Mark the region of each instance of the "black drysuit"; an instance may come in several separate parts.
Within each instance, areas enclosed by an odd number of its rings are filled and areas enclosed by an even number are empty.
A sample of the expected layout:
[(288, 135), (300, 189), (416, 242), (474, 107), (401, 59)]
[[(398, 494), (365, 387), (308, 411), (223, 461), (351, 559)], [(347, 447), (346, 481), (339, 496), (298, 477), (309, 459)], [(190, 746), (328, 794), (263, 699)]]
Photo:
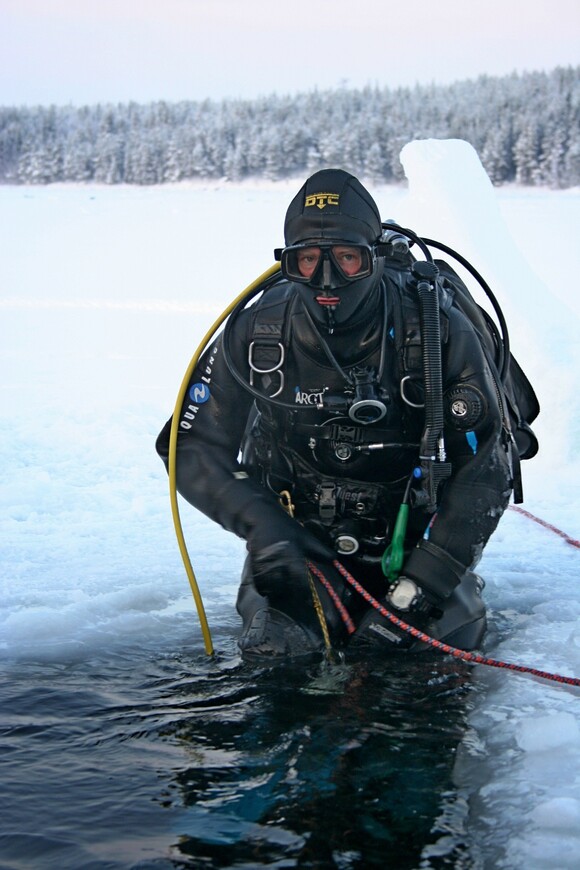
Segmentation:
[[(407, 324), (396, 285), (387, 269), (375, 295), (373, 308), (361, 318), (323, 337), (305, 312), (296, 287), (283, 280), (240, 314), (231, 330), (230, 356), (241, 378), (250, 380), (249, 358), (258, 369), (277, 368), (267, 376), (252, 372), (253, 388), (286, 406), (255, 399), (233, 376), (223, 355), (223, 332), (205, 352), (191, 380), (180, 418), (177, 442), (176, 476), (178, 493), (207, 516), (248, 541), (248, 555), (237, 605), (245, 624), (241, 646), (268, 646), (277, 623), (270, 613), (283, 614), (282, 626), (292, 623), (303, 627), (312, 647), (323, 641), (304, 562), (308, 558), (322, 570), (336, 593), (318, 589), (333, 642), (344, 643), (349, 633), (336, 601), (338, 597), (358, 626), (368, 612), (368, 605), (331, 566), (336, 556), (374, 596), (383, 597), (388, 588), (379, 561), (390, 540), (398, 509), (413, 468), (417, 466), (424, 417), (420, 374), (406, 377), (402, 361), (408, 347), (419, 342), (417, 326)], [(470, 322), (459, 310), (448, 305), (441, 315), (445, 443), (452, 471), (441, 492), (436, 514), (411, 507), (403, 573), (420, 585), (434, 605), (430, 620), (418, 624), (434, 635), (470, 649), (479, 644), (485, 625), (485, 613), (473, 569), (508, 502), (512, 486), (508, 441), (496, 382)], [(384, 418), (363, 426), (347, 416), (354, 395), (347, 376), (355, 370), (381, 373), (375, 392), (387, 409)], [(281, 347), (270, 340), (272, 365), (258, 364), (260, 342), (272, 323), (282, 324)], [(466, 424), (454, 412), (454, 396), (476, 396), (474, 418)], [(156, 442), (158, 452), (167, 465), (171, 421), (167, 423)], [(280, 493), (294, 506), (293, 518), (280, 505)], [(292, 650), (292, 631), (285, 627), (287, 642), (278, 651)], [(352, 553), (337, 551), (338, 541), (347, 539)], [(264, 552), (266, 575), (262, 576), (260, 561)], [(275, 561), (279, 541), (286, 545)]]

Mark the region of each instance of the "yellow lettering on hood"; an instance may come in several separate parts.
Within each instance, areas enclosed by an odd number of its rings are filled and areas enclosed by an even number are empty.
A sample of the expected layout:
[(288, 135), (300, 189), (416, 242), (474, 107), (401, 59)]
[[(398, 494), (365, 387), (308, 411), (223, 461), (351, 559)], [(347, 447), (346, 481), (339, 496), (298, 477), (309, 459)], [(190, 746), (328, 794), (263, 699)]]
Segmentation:
[(321, 192), (318, 193), (307, 195), (305, 199), (305, 208), (315, 206), (320, 209), (324, 209), (327, 205), (334, 206), (338, 206), (340, 195), (336, 193), (327, 193)]

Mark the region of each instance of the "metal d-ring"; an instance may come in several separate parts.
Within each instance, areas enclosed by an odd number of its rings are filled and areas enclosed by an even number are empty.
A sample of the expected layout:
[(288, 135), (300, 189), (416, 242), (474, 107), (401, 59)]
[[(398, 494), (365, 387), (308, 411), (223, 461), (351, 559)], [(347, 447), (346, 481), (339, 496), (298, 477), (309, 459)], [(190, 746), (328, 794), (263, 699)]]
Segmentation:
[(274, 398), (280, 394), (284, 387), (284, 374), (281, 370), (285, 357), (285, 352), (283, 344), (278, 341), (278, 347), (280, 351), (280, 357), (278, 362), (273, 366), (269, 368), (259, 368), (255, 363), (253, 359), (253, 351), (255, 343), (253, 340), (249, 345), (248, 354), (248, 362), (250, 369), (250, 386), (254, 386), (254, 372), (261, 375), (278, 373), (280, 380), (279, 388), (274, 393), (270, 394), (269, 398)]
[(420, 409), (425, 407), (425, 403), (415, 403), (410, 400), (405, 394), (405, 382), (413, 380), (412, 376), (408, 375), (402, 378), (400, 382), (400, 393), (401, 397), (405, 403), (411, 407)]

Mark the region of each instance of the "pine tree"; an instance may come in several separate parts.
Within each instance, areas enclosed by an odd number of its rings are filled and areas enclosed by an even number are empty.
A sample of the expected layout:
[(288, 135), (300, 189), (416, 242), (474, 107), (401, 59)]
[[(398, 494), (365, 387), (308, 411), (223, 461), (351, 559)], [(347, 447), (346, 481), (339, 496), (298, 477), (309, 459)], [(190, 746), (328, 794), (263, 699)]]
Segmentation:
[(44, 184), (59, 180), (81, 182), (155, 184), (193, 178), (227, 178), (235, 181), (249, 175), (273, 178), (308, 174), (322, 167), (340, 166), (378, 182), (405, 179), (398, 153), (408, 141), (419, 138), (463, 138), (474, 146), (495, 185), (508, 181), (564, 187), (578, 184), (578, 156), (580, 133), (580, 67), (565, 67), (546, 72), (498, 77), (484, 76), (446, 86), (434, 85), (395, 89), (379, 88), (349, 89), (343, 86), (333, 91), (314, 91), (291, 97), (271, 96), (257, 100), (191, 101), (73, 107), (0, 108), (0, 183)]

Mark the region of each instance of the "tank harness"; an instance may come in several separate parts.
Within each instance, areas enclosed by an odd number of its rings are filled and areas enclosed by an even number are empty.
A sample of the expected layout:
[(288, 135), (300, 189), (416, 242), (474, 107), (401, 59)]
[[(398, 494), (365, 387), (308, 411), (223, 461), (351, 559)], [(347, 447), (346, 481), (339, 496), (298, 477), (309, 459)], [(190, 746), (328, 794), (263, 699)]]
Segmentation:
[[(451, 474), (451, 464), (447, 461), (444, 438), (444, 413), (441, 348), (448, 336), (448, 313), (453, 304), (463, 312), (475, 329), (491, 371), (502, 416), (504, 445), (510, 461), (514, 503), (523, 502), (520, 458), (529, 458), (537, 453), (537, 441), (528, 424), (538, 415), (539, 407), (532, 387), (510, 352), (507, 325), (497, 299), (483, 278), (465, 258), (441, 243), (421, 238), (411, 231), (390, 222), (383, 224), (383, 244), (377, 245), (377, 255), (384, 257), (385, 271), (397, 296), (393, 311), (401, 399), (411, 408), (424, 408), (424, 424), (418, 457), (411, 471), (398, 512), (391, 539), (381, 558), (382, 570), (390, 582), (396, 581), (404, 556), (404, 543), (410, 506), (422, 508), (426, 513), (435, 514), (440, 486)], [(263, 408), (265, 403), (296, 413), (296, 407), (279, 399), (284, 387), (285, 348), (291, 343), (285, 316), (292, 290), (291, 284), (276, 303), (257, 307), (248, 352), (249, 378), (237, 371), (228, 349), (234, 323), (248, 300), (234, 309), (224, 331), (223, 353), (230, 372)], [(363, 374), (355, 368), (347, 375), (339, 366), (316, 327), (312, 324), (328, 358), (343, 376), (350, 389), (351, 399), (323, 396), (322, 407), (331, 411), (345, 411), (360, 425), (345, 428), (339, 423), (330, 426), (295, 424), (305, 434), (310, 430), (313, 445), (319, 439), (331, 440), (344, 450), (381, 448), (394, 445), (388, 441), (377, 441), (380, 432), (374, 426), (368, 431), (364, 423), (380, 421), (380, 416), (367, 420), (353, 415), (353, 407), (374, 409), (379, 404), (375, 380), (369, 374), (363, 386)], [(475, 301), (464, 283), (446, 262), (434, 260), (428, 246), (441, 249), (462, 264), (476, 279), (487, 295), (496, 313), (500, 329)], [(476, 389), (457, 387), (452, 395), (444, 397), (462, 417), (462, 429), (469, 438), (469, 422), (475, 423), (484, 410)], [(317, 492), (319, 520), (330, 525), (336, 513), (337, 488), (332, 481), (322, 481)], [(264, 457), (265, 466), (273, 454), (280, 454), (274, 430)], [(417, 382), (423, 385), (424, 402), (414, 402), (410, 393)], [(425, 259), (419, 261), (409, 253), (409, 246), (416, 243)], [(516, 396), (516, 388), (523, 397), (524, 411), (520, 410)], [(510, 365), (516, 376), (515, 386)]]
[[(393, 327), (401, 399), (411, 409), (424, 409), (426, 419), (420, 449), (420, 458), (409, 497), (414, 506), (423, 506), (431, 513), (436, 510), (439, 485), (451, 474), (442, 439), (444, 420), (443, 398), (446, 405), (459, 408), (466, 433), (481, 413), (481, 401), (475, 389), (457, 387), (443, 397), (441, 380), (441, 347), (448, 339), (448, 312), (454, 304), (463, 311), (474, 326), (485, 353), (493, 377), (498, 403), (502, 413), (505, 444), (510, 455), (515, 504), (523, 502), (520, 458), (531, 458), (537, 451), (537, 441), (526, 420), (533, 420), (539, 410), (532, 388), (510, 352), (508, 340), (502, 338), (490, 317), (475, 303), (459, 276), (443, 261), (413, 262), (409, 256), (385, 259), (385, 273), (396, 298), (392, 307)], [(341, 451), (365, 450), (370, 451), (391, 447), (410, 448), (410, 443), (392, 442), (392, 432), (379, 426), (380, 415), (369, 421), (353, 416), (353, 407), (369, 409), (378, 415), (380, 401), (374, 390), (371, 371), (355, 367), (350, 374), (355, 381), (352, 400), (337, 396), (324, 398), (324, 408), (331, 412), (344, 410), (353, 420), (353, 426), (342, 421), (323, 425), (295, 422), (292, 431), (310, 437), (312, 444), (325, 440)], [(291, 341), (287, 321), (288, 293), (277, 302), (257, 309), (254, 318), (248, 353), (249, 377), (245, 382), (261, 405), (280, 405), (295, 413), (297, 407), (276, 401), (284, 389), (286, 350)], [(505, 372), (515, 373), (519, 395), (525, 394), (524, 413), (520, 411), (513, 384)], [(420, 297), (421, 292), (428, 297), (428, 311)], [(262, 412), (264, 428), (269, 426), (267, 414)], [(426, 352), (424, 336), (432, 337)], [(424, 392), (424, 401), (418, 400), (417, 390)], [(227, 344), (224, 338), (224, 349), (228, 364)], [(323, 497), (321, 503), (322, 510), (328, 499)], [(374, 422), (368, 429), (364, 422)]]

